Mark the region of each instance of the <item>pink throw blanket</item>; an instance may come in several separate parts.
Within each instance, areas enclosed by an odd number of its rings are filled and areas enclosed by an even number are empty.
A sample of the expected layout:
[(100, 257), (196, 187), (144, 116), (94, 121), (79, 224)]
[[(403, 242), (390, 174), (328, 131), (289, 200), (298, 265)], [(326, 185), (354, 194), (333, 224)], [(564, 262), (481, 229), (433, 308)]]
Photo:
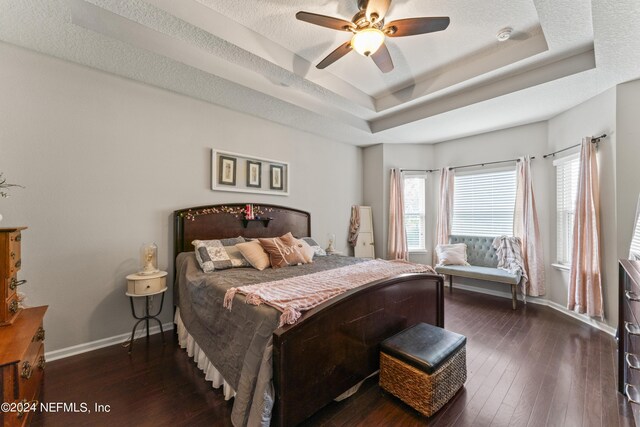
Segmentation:
[(349, 290), (374, 281), (406, 273), (428, 273), (435, 274), (434, 270), (429, 266), (400, 261), (373, 260), (339, 268), (286, 279), (229, 289), (225, 294), (224, 307), (231, 310), (233, 298), (237, 292), (246, 295), (246, 303), (257, 305), (265, 303), (274, 307), (283, 313), (280, 318), (280, 328), (285, 324), (294, 324), (301, 315), (301, 311), (306, 311), (317, 306), (326, 301)]

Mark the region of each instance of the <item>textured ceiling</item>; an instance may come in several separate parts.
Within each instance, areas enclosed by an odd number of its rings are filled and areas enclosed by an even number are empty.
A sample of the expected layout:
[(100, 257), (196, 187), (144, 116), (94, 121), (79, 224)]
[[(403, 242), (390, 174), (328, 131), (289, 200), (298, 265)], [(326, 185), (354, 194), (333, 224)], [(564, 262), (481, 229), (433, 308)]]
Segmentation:
[[(389, 47), (397, 68), (384, 76), (369, 59), (351, 53), (323, 71), (313, 66), (348, 35), (297, 21), (294, 13), (300, 9), (349, 19), (356, 11), (355, 0), (310, 0), (303, 4), (282, 0), (15, 0), (0, 0), (0, 40), (160, 87), (337, 140), (359, 145), (387, 142), (432, 143), (481, 132), (547, 119), (621, 82), (640, 77), (640, 7), (637, 0), (499, 0), (490, 2), (474, 0), (393, 1), (387, 20), (416, 16), (451, 16), (451, 26), (444, 32), (390, 40)], [(495, 33), (506, 25), (515, 28), (515, 38), (505, 43), (496, 42)]]

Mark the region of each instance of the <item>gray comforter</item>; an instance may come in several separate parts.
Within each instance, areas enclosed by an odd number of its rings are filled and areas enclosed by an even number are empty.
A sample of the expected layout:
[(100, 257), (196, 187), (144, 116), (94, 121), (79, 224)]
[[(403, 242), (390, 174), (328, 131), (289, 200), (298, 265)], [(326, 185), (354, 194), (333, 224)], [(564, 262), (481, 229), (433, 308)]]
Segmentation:
[(366, 261), (362, 259), (338, 256), (315, 257), (312, 264), (259, 271), (252, 268), (235, 268), (206, 273), (199, 268), (193, 252), (179, 254), (176, 260), (176, 281), (174, 293), (183, 323), (212, 363), (220, 372), (224, 378), (236, 391), (231, 420), (234, 426), (269, 426), (274, 397), (272, 381), (272, 333), (277, 328), (280, 312), (267, 305), (256, 306), (245, 304), (243, 295), (236, 294), (231, 312), (223, 308), (224, 295), (229, 288), (293, 277), (341, 267)]

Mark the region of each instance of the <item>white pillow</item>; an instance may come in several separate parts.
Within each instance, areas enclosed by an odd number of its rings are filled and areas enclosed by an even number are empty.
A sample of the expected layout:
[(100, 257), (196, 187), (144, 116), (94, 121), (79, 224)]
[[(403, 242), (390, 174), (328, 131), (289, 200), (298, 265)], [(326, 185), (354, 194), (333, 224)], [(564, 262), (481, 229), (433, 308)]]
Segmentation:
[(453, 244), (439, 245), (436, 247), (436, 251), (438, 259), (438, 265), (469, 265), (467, 261), (467, 255), (466, 253), (467, 245), (463, 243), (459, 243), (457, 244)]

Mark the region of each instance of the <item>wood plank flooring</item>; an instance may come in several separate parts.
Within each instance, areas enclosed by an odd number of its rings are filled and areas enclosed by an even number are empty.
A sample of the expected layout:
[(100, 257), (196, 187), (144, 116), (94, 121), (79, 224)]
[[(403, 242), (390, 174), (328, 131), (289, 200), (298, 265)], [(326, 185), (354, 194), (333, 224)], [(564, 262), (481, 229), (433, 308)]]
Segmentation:
[[(513, 311), (509, 300), (455, 289), (453, 294), (446, 293), (445, 323), (447, 328), (467, 336), (468, 378), (466, 386), (438, 413), (428, 420), (377, 386), (377, 377), (367, 381), (356, 395), (342, 402), (330, 404), (306, 422), (304, 426), (481, 426), (631, 426), (629, 403), (616, 391), (615, 342), (612, 337), (548, 308), (530, 304)], [(148, 342), (136, 342), (131, 358), (123, 347), (115, 346), (53, 362), (47, 365), (42, 397), (43, 402), (87, 403), (91, 413), (35, 413), (32, 426), (85, 426), (89, 425), (138, 426), (229, 426), (231, 403), (224, 401), (221, 391), (212, 389), (196, 366), (175, 343), (172, 335), (168, 332), (166, 345), (162, 346), (158, 334)], [(110, 413), (95, 413), (94, 403), (110, 405)]]

